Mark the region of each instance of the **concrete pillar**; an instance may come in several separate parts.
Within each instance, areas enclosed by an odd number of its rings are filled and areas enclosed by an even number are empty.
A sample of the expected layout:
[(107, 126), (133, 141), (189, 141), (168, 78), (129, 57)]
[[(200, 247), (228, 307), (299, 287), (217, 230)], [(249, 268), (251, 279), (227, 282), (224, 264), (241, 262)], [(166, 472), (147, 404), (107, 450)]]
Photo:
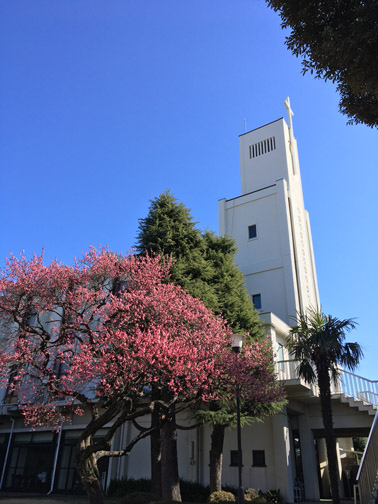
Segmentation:
[(319, 500), (320, 498), (318, 479), (318, 472), (315, 448), (313, 435), (309, 425), (309, 422), (307, 414), (298, 416), (298, 423), (301, 447), (302, 465), (303, 471), (306, 500)]
[(294, 503), (294, 470), (292, 461), (292, 457), (290, 457), (290, 449), (292, 449), (290, 435), (290, 431), (286, 409), (285, 407), (283, 413), (273, 416), (272, 420), (273, 432), (276, 481), (276, 487), (279, 488), (286, 502), (290, 503)]
[(226, 200), (227, 199), (223, 198), (218, 201), (218, 208), (219, 228), (219, 236), (223, 236), (227, 233), (226, 224)]
[(336, 446), (337, 460), (339, 476), (338, 487), (339, 485), (339, 494), (341, 498), (345, 497), (345, 493), (343, 484), (342, 479), (342, 463), (340, 455), (340, 444), (339, 439), (336, 439)]
[(318, 454), (320, 469), (320, 473), (322, 493), (323, 498), (331, 498), (330, 488), (330, 484), (327, 455), (325, 439), (322, 438), (317, 440)]

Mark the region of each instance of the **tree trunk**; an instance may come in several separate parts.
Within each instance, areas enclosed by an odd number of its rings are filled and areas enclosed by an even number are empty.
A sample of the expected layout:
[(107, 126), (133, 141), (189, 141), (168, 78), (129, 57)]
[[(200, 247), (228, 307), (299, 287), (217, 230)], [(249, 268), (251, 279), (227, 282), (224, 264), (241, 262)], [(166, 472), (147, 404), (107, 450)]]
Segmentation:
[(77, 456), (76, 455), (75, 464), (76, 468), (78, 471), (83, 485), (86, 491), (88, 498), (90, 504), (104, 504), (104, 497), (99, 473), (98, 469), (97, 462), (95, 455), (91, 455), (91, 456), (84, 459), (80, 456), (80, 450)]
[(210, 464), (210, 492), (221, 491), (222, 487), (221, 488), (222, 480), (221, 481), (222, 474), (223, 452), (224, 435), (225, 431), (225, 425), (214, 425), (211, 437)]
[(177, 432), (175, 426), (175, 407), (173, 404), (167, 414), (167, 420), (163, 425), (161, 429), (161, 460), (162, 482), (162, 496), (164, 501), (182, 501), (181, 496), (178, 469), (177, 446)]
[(329, 473), (331, 487), (332, 499), (334, 504), (340, 504), (339, 487), (339, 474), (337, 458), (336, 441), (334, 433), (332, 408), (331, 403), (330, 382), (329, 369), (318, 369), (318, 383), (320, 391), (320, 396), (322, 415), (325, 433), (325, 437), (327, 453)]
[[(158, 427), (157, 430), (151, 434), (150, 438), (151, 458), (151, 492), (160, 497), (162, 497), (162, 481), (161, 458), (161, 441), (160, 430)], [(151, 419), (151, 426), (160, 427), (160, 419), (161, 411), (159, 405), (155, 404), (152, 414)]]

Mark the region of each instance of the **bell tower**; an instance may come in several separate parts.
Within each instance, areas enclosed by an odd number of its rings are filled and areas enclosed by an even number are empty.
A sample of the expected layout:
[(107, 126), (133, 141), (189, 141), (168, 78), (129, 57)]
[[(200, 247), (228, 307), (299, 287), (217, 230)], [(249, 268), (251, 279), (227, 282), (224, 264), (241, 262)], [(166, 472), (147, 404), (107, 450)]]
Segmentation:
[(236, 258), (236, 263), (244, 274), (247, 287), (256, 308), (262, 312), (271, 312), (288, 324), (292, 324), (296, 313), (310, 307), (319, 308), (319, 299), (309, 217), (304, 205), (299, 163), (297, 145), (293, 130), (292, 118), (293, 114), (288, 97), (284, 103), (287, 109), (289, 127), (283, 118), (243, 134), (239, 136), (240, 159), (241, 195), (229, 200), (223, 199), (219, 200), (219, 234), (228, 234), (236, 240), (238, 251)]

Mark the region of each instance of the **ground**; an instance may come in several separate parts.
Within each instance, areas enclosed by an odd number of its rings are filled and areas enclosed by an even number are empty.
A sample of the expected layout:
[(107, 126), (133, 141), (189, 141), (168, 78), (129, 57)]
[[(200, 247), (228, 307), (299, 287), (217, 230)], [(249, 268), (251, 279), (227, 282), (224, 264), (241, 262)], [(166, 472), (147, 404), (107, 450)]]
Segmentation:
[[(45, 496), (38, 494), (26, 494), (4, 493), (0, 493), (1, 504), (37, 504), (41, 503), (52, 504), (84, 504), (89, 501), (86, 496), (55, 495)], [(109, 497), (105, 499), (105, 504), (121, 504), (121, 499), (119, 498)]]

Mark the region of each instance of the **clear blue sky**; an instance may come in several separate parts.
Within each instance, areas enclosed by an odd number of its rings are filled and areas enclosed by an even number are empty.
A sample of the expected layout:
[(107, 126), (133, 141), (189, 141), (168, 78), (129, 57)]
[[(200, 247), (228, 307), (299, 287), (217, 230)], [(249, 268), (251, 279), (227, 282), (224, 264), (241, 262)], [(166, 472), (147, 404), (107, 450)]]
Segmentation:
[(2, 240), (0, 257), (26, 249), (27, 256), (44, 248), (47, 260), (54, 256), (69, 264), (92, 244), (108, 245), (111, 249), (125, 252), (135, 244), (139, 218), (147, 215), (150, 200), (168, 188), (189, 208), (202, 229), (218, 230), (217, 200), (240, 195), (238, 137), (244, 130), (244, 117), (250, 130), (287, 114), (282, 103), (288, 94), (295, 114), (294, 129), (298, 142), (305, 202), (310, 214), (322, 309), (341, 318), (356, 317), (360, 328), (349, 336), (362, 344), (366, 355), (358, 373), (377, 380), (378, 339), (376, 334), (377, 248), (377, 203), (378, 169), (377, 132), (362, 126), (346, 126), (347, 118), (337, 113), (338, 99), (334, 86), (301, 74), (300, 62), (286, 48), (278, 16), (261, 0), (193, 0), (185, 2), (174, 0), (14, 0), (0, 3), (0, 139)]

